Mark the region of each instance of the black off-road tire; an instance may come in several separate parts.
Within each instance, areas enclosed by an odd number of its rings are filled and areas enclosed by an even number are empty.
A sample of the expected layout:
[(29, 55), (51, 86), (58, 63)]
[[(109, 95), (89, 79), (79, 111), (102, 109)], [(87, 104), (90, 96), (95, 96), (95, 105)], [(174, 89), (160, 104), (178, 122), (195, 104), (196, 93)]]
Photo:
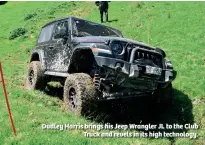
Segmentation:
[(167, 107), (171, 105), (172, 103), (173, 98), (172, 89), (172, 83), (170, 83), (166, 86), (168, 87), (162, 88), (158, 88), (154, 94), (155, 95), (155, 99), (156, 103), (162, 106), (163, 107)]
[(29, 65), (29, 69), (26, 77), (25, 88), (28, 90), (41, 90), (45, 89), (46, 83), (47, 83), (45, 77), (44, 72), (42, 68), (41, 63), (38, 61), (32, 61)]
[(82, 73), (74, 73), (67, 77), (64, 87), (64, 96), (63, 94), (65, 104), (67, 109), (68, 110), (69, 110), (77, 116), (80, 116), (91, 117), (94, 115), (96, 106), (96, 90), (91, 78), (88, 74)]

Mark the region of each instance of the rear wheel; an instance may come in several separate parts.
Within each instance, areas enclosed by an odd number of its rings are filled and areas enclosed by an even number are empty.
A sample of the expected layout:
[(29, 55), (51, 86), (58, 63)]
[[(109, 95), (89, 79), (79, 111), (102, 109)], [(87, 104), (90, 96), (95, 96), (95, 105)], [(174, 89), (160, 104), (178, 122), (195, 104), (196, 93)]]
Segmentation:
[(41, 63), (38, 61), (34, 61), (30, 63), (28, 72), (26, 77), (25, 88), (29, 90), (33, 90), (37, 89), (41, 90), (45, 89), (46, 83), (46, 81), (43, 69), (42, 70)]
[(90, 116), (94, 113), (94, 109), (96, 106), (96, 90), (91, 78), (88, 74), (82, 73), (76, 73), (74, 74), (70, 74), (72, 75), (68, 76), (65, 82), (64, 89), (64, 100), (65, 104), (69, 110), (73, 113), (78, 116)]

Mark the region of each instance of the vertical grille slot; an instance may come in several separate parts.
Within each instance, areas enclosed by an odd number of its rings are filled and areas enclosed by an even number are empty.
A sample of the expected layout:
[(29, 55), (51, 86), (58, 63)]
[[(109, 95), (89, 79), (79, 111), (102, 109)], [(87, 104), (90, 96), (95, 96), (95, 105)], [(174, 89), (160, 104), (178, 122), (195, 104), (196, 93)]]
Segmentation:
[(162, 55), (154, 51), (141, 48), (137, 47), (135, 48), (133, 48), (131, 52), (130, 58), (130, 62), (132, 63), (136, 60), (141, 60), (139, 59), (144, 60), (142, 59), (146, 60), (149, 60), (150, 62), (150, 60), (156, 65), (161, 68), (162, 68)]

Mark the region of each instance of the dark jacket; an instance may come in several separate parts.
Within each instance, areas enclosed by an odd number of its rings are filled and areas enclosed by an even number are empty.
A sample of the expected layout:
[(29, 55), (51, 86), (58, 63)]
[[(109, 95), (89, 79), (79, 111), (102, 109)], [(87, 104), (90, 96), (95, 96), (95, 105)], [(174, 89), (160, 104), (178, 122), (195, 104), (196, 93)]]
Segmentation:
[(99, 8), (100, 10), (104, 10), (108, 9), (108, 1), (96, 1), (95, 3)]

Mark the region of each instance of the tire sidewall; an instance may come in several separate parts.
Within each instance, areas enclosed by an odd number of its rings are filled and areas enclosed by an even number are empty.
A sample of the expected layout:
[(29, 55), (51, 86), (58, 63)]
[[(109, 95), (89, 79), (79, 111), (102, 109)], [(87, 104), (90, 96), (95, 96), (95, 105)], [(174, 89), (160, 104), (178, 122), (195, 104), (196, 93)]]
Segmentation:
[[(34, 61), (30, 63), (28, 71), (26, 78), (25, 88), (29, 90), (33, 90), (37, 89), (42, 90), (45, 86), (46, 82), (45, 79), (44, 72), (39, 61)], [(32, 70), (34, 74), (34, 79), (33, 77), (34, 81), (32, 85), (29, 79), (30, 73)]]
[[(86, 74), (82, 73), (74, 73), (76, 74), (72, 74), (66, 79), (64, 87), (64, 100), (67, 110), (71, 111), (73, 113), (77, 116), (86, 116), (91, 113), (93, 109), (90, 108), (94, 108), (96, 104), (96, 97), (95, 99), (96, 91), (94, 85), (90, 76)], [(70, 87), (74, 88), (76, 92), (76, 108), (74, 109), (73, 110), (71, 104), (69, 101), (69, 91)]]
[[(65, 81), (68, 81), (65, 83), (64, 90), (64, 101), (67, 107), (69, 108), (66, 108), (75, 114), (75, 115), (80, 116), (78, 115), (82, 113), (81, 112), (82, 108), (81, 109), (82, 103), (81, 96), (82, 94), (79, 87), (73, 79), (69, 79)], [(76, 108), (74, 109), (73, 110), (72, 105), (69, 99), (69, 92), (71, 88), (74, 88), (76, 93), (75, 100), (76, 98)]]

